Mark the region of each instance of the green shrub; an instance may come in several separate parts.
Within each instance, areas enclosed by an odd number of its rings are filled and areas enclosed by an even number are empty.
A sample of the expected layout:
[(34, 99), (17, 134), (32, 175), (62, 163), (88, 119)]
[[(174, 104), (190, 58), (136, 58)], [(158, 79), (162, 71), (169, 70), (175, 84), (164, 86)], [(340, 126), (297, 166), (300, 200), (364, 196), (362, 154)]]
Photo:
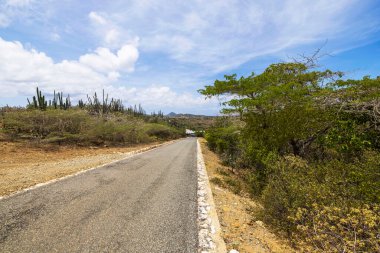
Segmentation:
[(216, 152), (221, 155), (223, 162), (227, 165), (233, 165), (239, 155), (240, 151), (240, 146), (239, 148), (240, 140), (240, 135), (239, 128), (232, 124), (232, 122), (225, 118), (221, 118), (217, 120), (215, 125), (206, 131), (205, 136), (208, 145), (211, 150)]
[(178, 131), (173, 131), (173, 128), (170, 127), (165, 125), (161, 125), (156, 123), (149, 124), (146, 130), (147, 135), (157, 138), (157, 139), (166, 140), (180, 137), (181, 135), (182, 134)]
[[(238, 117), (221, 118), (205, 134), (210, 149), (218, 153), (225, 163), (237, 169), (242, 168), (248, 169), (250, 173), (245, 173), (245, 179), (249, 184), (254, 195), (261, 197), (264, 208), (263, 215), (266, 221), (280, 230), (286, 231), (290, 237), (296, 238), (298, 233), (303, 234), (296, 227), (300, 224), (293, 219), (300, 210), (306, 210), (306, 216), (311, 219), (314, 215), (323, 222), (330, 222), (330, 214), (341, 218), (331, 218), (334, 226), (339, 227), (335, 235), (342, 238), (339, 247), (337, 242), (329, 243), (329, 238), (322, 250), (329, 251), (328, 246), (335, 247), (341, 252), (352, 251), (379, 252), (378, 244), (373, 242), (380, 239), (371, 229), (370, 235), (361, 235), (360, 241), (370, 240), (362, 245), (356, 245), (351, 236), (341, 229), (350, 225), (346, 221), (358, 210), (363, 213), (354, 216), (365, 226), (369, 226), (366, 219), (379, 221), (379, 213), (372, 210), (367, 218), (364, 214), (369, 206), (380, 204), (380, 103), (380, 78), (364, 77), (360, 80), (342, 80), (343, 73), (315, 68), (313, 59), (305, 63), (299, 62), (291, 62), (272, 64), (259, 74), (253, 73), (249, 76), (225, 75), (223, 80), (217, 80), (198, 92), (208, 97), (222, 97), (226, 98), (222, 112), (238, 115), (242, 123), (232, 120)], [(308, 240), (314, 250), (313, 243), (323, 243), (323, 237)], [(313, 232), (313, 224), (305, 222), (304, 226), (307, 232)], [(317, 204), (322, 210), (311, 209)], [(321, 229), (330, 229), (322, 224)]]

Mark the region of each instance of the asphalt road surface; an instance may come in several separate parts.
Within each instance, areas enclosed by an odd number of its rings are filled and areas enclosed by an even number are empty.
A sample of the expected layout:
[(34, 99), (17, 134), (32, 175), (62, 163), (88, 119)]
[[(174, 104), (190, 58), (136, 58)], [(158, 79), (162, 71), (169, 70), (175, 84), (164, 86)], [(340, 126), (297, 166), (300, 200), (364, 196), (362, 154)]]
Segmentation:
[(197, 147), (195, 138), (188, 138), (132, 157), (113, 164), (47, 185), (35, 189), (0, 201), (0, 252), (142, 252), (197, 252), (198, 237), (197, 222), (197, 194), (196, 151)]

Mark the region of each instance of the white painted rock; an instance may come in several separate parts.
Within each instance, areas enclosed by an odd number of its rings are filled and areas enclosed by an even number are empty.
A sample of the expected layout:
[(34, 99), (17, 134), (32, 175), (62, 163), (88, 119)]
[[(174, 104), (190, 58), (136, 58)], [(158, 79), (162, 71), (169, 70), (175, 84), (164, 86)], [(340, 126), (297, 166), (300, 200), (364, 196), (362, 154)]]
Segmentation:
[(261, 221), (259, 220), (255, 222), (256, 224), (262, 227), (264, 226), (264, 223)]

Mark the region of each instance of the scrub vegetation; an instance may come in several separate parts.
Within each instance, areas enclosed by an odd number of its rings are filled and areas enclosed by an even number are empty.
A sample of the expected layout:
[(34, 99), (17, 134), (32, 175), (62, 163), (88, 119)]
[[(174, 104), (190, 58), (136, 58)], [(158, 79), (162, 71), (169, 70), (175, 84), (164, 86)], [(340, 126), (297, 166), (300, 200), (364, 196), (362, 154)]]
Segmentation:
[(0, 121), (2, 136), (5, 140), (16, 141), (25, 140), (40, 144), (73, 144), (83, 146), (102, 145), (119, 146), (153, 142), (178, 138), (184, 135), (184, 129), (172, 125), (163, 116), (163, 112), (153, 113), (150, 115), (146, 114), (141, 105), (132, 107), (125, 108), (120, 99), (109, 98), (103, 93), (100, 99), (96, 93), (91, 97), (87, 96), (87, 102), (80, 100), (76, 106), (72, 106), (69, 95), (65, 99), (63, 93), (59, 93), (54, 92), (52, 100), (48, 100), (37, 87), (36, 95), (32, 99), (28, 99), (28, 104), (26, 108), (17, 108), (5, 107), (1, 108)]
[[(343, 73), (318, 68), (313, 57), (304, 61), (272, 64), (262, 73), (239, 78), (235, 75), (225, 76), (225, 80), (216, 80), (213, 85), (207, 86), (199, 92), (208, 97), (225, 96), (223, 113), (230, 116), (218, 118), (213, 126), (206, 131), (205, 138), (210, 149), (219, 154), (225, 164), (234, 168), (249, 187), (252, 197), (259, 200), (263, 206), (262, 216), (265, 223), (270, 225), (288, 238), (297, 250), (308, 252), (380, 252), (380, 77), (374, 78), (366, 76), (359, 80), (343, 79)], [(238, 182), (214, 182), (218, 184), (227, 184), (238, 191)]]

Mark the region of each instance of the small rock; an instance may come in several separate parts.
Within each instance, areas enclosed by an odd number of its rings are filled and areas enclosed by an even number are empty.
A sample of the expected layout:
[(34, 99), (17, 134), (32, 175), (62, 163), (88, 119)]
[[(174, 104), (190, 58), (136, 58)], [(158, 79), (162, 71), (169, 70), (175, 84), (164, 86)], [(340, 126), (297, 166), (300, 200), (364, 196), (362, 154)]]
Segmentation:
[(203, 214), (202, 214), (200, 215), (199, 216), (200, 220), (203, 221), (207, 219), (207, 215)]
[(230, 253), (238, 253), (240, 252), (234, 249), (233, 249), (228, 252)]
[(208, 227), (208, 225), (206, 224), (202, 224), (201, 223), (200, 228), (207, 229)]
[(264, 223), (261, 221), (259, 220), (255, 222), (256, 224), (262, 227), (264, 226)]

